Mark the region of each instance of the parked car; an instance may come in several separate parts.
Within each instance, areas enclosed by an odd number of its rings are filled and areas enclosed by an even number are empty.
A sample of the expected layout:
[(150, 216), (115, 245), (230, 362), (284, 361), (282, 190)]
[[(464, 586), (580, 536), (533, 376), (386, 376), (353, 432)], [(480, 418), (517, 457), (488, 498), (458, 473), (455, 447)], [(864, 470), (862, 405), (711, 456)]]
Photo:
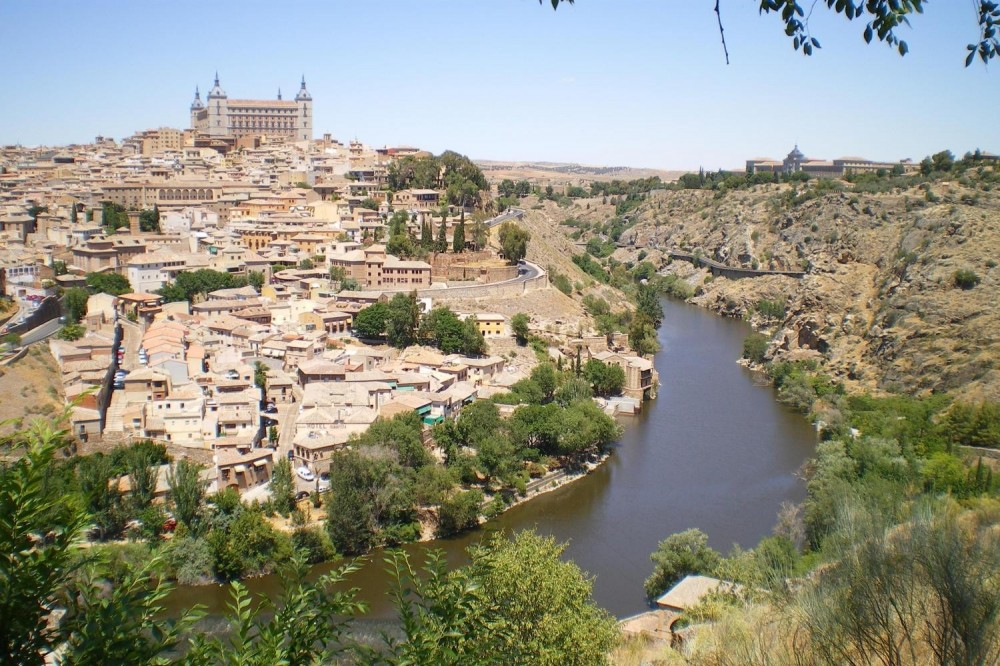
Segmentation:
[(328, 474), (321, 474), (319, 480), (317, 489), (320, 493), (329, 491), (331, 488), (330, 479)]
[(278, 409), (274, 403), (268, 403), (265, 410), (266, 413), (277, 413)]
[(177, 525), (176, 519), (172, 517), (168, 517), (165, 521), (162, 526), (162, 532), (172, 532), (176, 529)]
[(296, 470), (296, 474), (302, 479), (308, 482), (311, 482), (315, 480), (315, 474), (304, 465)]
[(309, 497), (310, 493), (307, 491), (300, 491), (295, 494), (295, 499), (296, 501), (300, 501)]

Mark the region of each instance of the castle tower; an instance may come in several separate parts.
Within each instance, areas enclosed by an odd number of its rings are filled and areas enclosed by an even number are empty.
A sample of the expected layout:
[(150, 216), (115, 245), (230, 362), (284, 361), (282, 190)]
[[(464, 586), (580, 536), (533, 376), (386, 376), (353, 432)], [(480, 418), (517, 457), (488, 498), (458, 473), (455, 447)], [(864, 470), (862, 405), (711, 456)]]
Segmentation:
[(190, 108), (191, 118), (190, 128), (193, 128), (197, 127), (199, 114), (205, 110), (205, 106), (200, 97), (199, 88), (196, 86), (195, 96)]
[(208, 126), (207, 131), (210, 136), (227, 136), (229, 132), (228, 109), (228, 97), (220, 85), (218, 73), (216, 72), (213, 88), (209, 92), (207, 96), (208, 106)]
[(312, 108), (312, 98), (306, 87), (305, 79), (303, 74), (301, 82), (301, 86), (295, 98), (298, 108), (295, 140), (300, 141), (311, 141), (313, 137)]

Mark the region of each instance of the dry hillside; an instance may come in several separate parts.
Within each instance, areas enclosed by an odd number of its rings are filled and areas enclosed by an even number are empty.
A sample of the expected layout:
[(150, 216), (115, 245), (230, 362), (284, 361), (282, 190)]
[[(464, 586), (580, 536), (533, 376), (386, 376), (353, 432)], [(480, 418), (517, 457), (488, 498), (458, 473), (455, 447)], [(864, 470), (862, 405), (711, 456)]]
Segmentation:
[[(959, 179), (877, 193), (861, 193), (848, 183), (768, 184), (718, 194), (707, 190), (655, 191), (630, 215), (635, 224), (622, 235), (613, 258), (623, 262), (638, 262), (640, 250), (664, 272), (680, 274), (698, 289), (694, 302), (727, 315), (752, 318), (755, 324), (774, 334), (768, 355), (776, 359), (817, 358), (835, 377), (856, 388), (913, 392), (952, 391), (968, 399), (1000, 398), (1000, 288), (1000, 193), (994, 190), (995, 170), (980, 180), (974, 173)], [(731, 266), (781, 270), (808, 270), (805, 278), (773, 277), (737, 280), (715, 278), (685, 262), (668, 260), (670, 250), (696, 252)], [(766, 321), (754, 311), (760, 299), (787, 300), (786, 316), (779, 321)], [(608, 215), (603, 206), (585, 208), (581, 202), (557, 213), (562, 216)], [(970, 271), (980, 282), (972, 288), (960, 289), (955, 280), (957, 271)], [(567, 233), (573, 229), (553, 224), (546, 230), (532, 228), (532, 234)], [(542, 257), (563, 269), (570, 257)], [(545, 245), (564, 251), (571, 247), (547, 240)], [(555, 222), (550, 206), (539, 213)], [(596, 232), (592, 228), (578, 240), (584, 241)]]

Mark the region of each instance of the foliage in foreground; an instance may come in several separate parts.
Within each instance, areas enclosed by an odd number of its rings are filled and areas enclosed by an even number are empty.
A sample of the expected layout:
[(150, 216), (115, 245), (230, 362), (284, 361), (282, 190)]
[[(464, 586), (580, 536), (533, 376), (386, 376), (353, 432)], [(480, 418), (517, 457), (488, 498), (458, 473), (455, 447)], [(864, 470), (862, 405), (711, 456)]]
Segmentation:
[(0, 663), (41, 664), (56, 653), (58, 663), (178, 664), (196, 666), (220, 664), (304, 666), (317, 663), (432, 664), (601, 664), (618, 638), (614, 619), (595, 605), (591, 597), (592, 581), (575, 566), (560, 559), (565, 546), (528, 532), (510, 540), (497, 536), (471, 551), (471, 565), (447, 573), (442, 555), (433, 553), (425, 575), (416, 575), (403, 554), (389, 555), (404, 638), (375, 646), (357, 644), (349, 634), (349, 620), (365, 610), (353, 590), (339, 586), (357, 566), (348, 564), (314, 581), (308, 581), (306, 559), (296, 555), (282, 571), (283, 595), (273, 601), (254, 597), (239, 583), (232, 583), (227, 632), (208, 634), (193, 627), (201, 611), (188, 612), (179, 619), (164, 619), (163, 603), (170, 586), (152, 577), (157, 561), (130, 569), (110, 586), (108, 562), (90, 553), (77, 557), (77, 544), (87, 520), (85, 511), (48, 479), (54, 459), (65, 442), (65, 432), (38, 425), (14, 442), (20, 458), (0, 468), (0, 572), (5, 585), (0, 600)]

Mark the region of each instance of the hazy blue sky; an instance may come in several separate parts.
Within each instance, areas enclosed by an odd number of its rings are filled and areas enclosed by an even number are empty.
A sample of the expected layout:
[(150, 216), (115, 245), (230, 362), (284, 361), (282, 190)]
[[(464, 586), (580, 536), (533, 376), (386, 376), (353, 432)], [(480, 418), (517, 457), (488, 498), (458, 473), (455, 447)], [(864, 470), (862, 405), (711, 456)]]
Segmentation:
[(903, 59), (884, 45), (864, 45), (862, 28), (818, 7), (811, 26), (824, 47), (810, 59), (793, 51), (776, 16), (758, 16), (756, 0), (723, 0), (722, 7), (732, 64), (725, 66), (711, 0), (581, 0), (554, 11), (536, 0), (170, 1), (1, 0), (0, 5), (0, 143), (53, 144), (90, 141), (98, 134), (122, 138), (137, 130), (159, 126), (187, 127), (195, 84), (207, 91), (216, 69), (230, 98), (271, 98), (279, 87), (293, 97), (303, 72), (315, 101), (315, 131), (371, 144), (412, 144), (437, 152), (450, 147), (476, 158), (544, 160), (670, 168), (734, 167), (755, 156), (784, 156), (796, 142), (811, 157), (861, 155), (876, 159), (920, 158), (945, 147), (961, 154), (976, 147), (1000, 153), (1000, 74), (978, 65), (964, 68), (964, 45), (976, 39), (975, 17), (969, 0), (931, 0), (905, 36), (912, 52)]

